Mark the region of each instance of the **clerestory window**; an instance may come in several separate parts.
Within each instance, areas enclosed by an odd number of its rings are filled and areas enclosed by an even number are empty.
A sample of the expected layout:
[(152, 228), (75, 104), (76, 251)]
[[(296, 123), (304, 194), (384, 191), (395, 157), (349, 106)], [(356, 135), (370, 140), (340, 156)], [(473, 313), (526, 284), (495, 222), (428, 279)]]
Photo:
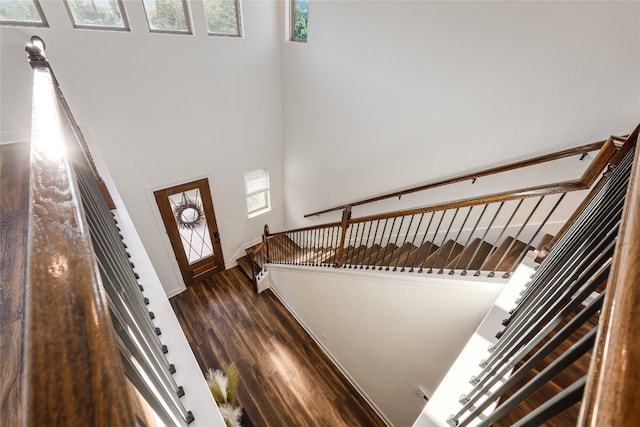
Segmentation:
[(308, 14), (309, 16), (308, 0), (290, 0), (290, 41), (306, 42), (308, 37)]
[(267, 169), (261, 169), (244, 174), (244, 180), (246, 197), (248, 214), (248, 218), (252, 218), (266, 212), (270, 211), (270, 196), (269, 175)]
[(123, 2), (120, 0), (63, 0), (75, 29), (76, 28), (99, 29), (129, 31), (129, 24), (126, 15)]
[(209, 35), (220, 36), (225, 36), (242, 37), (242, 18), (241, 13), (240, 0), (204, 0), (205, 13), (208, 32)]
[(192, 34), (190, 14), (189, 8), (186, 1), (182, 0), (143, 0), (143, 3), (150, 31), (154, 32), (184, 34)]
[(48, 26), (47, 22), (45, 18), (38, 0), (0, 0), (0, 24), (5, 25), (30, 26)]

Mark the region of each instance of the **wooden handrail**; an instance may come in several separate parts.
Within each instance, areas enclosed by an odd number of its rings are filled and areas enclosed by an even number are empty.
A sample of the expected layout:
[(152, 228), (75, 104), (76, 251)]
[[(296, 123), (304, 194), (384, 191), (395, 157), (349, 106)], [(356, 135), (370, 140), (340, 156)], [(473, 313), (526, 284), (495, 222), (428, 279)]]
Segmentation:
[[(608, 162), (610, 166), (608, 170), (602, 175), (598, 183), (594, 185), (589, 193), (570, 217), (550, 241), (541, 249), (540, 258), (544, 258), (550, 250), (560, 239), (568, 229), (577, 217), (597, 193), (606, 182), (613, 169), (636, 144), (638, 138), (632, 138), (638, 129), (626, 138), (616, 137), (613, 136), (609, 138), (609, 141), (615, 140), (623, 143), (618, 150), (611, 155)], [(598, 175), (588, 170), (583, 174), (583, 179), (595, 179)], [(588, 178), (584, 176), (588, 174)], [(599, 154), (602, 153), (603, 149)]]
[[(599, 146), (599, 152), (580, 178), (573, 180), (559, 182), (507, 191), (479, 197), (475, 197), (410, 209), (401, 210), (349, 219), (348, 224), (353, 224), (371, 221), (382, 220), (397, 217), (465, 207), (546, 195), (577, 191), (589, 189), (612, 161), (619, 161), (622, 157), (615, 155), (619, 150), (618, 144), (614, 143), (615, 139), (612, 137), (607, 140), (595, 144)], [(340, 226), (342, 222), (329, 223), (268, 234), (272, 236), (294, 232), (305, 231)]]
[(84, 211), (79, 200), (78, 185), (66, 154), (64, 114), (59, 105), (53, 77), (41, 46), (34, 44), (26, 46), (34, 73), (30, 215), (28, 233), (25, 333), (25, 426), (131, 426), (136, 424), (134, 414), (106, 300), (99, 276)]
[[(589, 426), (640, 425), (640, 408), (636, 399), (640, 385), (640, 348), (638, 342), (640, 332), (640, 150), (636, 150), (633, 167), (628, 188), (617, 245), (615, 250), (611, 274), (608, 281), (606, 298), (600, 319), (600, 326), (579, 419), (578, 426)], [(628, 139), (636, 143), (640, 130), (640, 125)]]
[[(581, 154), (601, 149), (614, 141), (618, 141), (623, 140), (623, 137), (611, 137), (609, 139), (554, 152), (524, 160), (510, 163), (505, 165), (489, 168), (474, 172), (441, 180), (431, 183), (389, 193), (326, 209), (314, 212), (304, 215), (305, 218), (343, 209), (348, 206), (352, 207), (371, 203), (391, 198), (399, 197), (409, 194), (456, 183), (468, 180), (505, 172), (512, 170), (556, 160), (578, 154)], [(609, 146), (605, 148), (609, 151)], [(602, 151), (598, 154), (602, 155)]]

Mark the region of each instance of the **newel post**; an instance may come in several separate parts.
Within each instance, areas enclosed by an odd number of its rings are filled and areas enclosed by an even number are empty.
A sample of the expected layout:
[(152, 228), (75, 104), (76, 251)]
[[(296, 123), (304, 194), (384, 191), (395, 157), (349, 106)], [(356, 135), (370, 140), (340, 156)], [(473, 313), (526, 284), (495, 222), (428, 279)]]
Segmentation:
[(263, 242), (265, 246), (266, 250), (266, 261), (267, 263), (271, 262), (270, 255), (269, 245), (268, 243), (269, 239), (270, 231), (268, 224), (264, 224), (263, 238)]
[(344, 254), (346, 235), (349, 225), (348, 221), (351, 219), (351, 205), (347, 205), (343, 211), (342, 219), (341, 224), (341, 236), (340, 243), (337, 249), (337, 254), (335, 268), (341, 268), (344, 264)]

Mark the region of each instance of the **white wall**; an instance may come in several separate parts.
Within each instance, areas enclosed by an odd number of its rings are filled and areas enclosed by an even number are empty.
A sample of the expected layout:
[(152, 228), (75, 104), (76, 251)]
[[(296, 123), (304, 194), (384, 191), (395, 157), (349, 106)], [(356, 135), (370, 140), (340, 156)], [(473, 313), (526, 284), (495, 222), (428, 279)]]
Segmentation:
[[(177, 384), (183, 387), (185, 394), (181, 400), (186, 409), (192, 411), (195, 419), (190, 427), (225, 427), (226, 425), (205, 380), (203, 373), (200, 368), (179, 323), (162, 286), (127, 211), (118, 194), (114, 191), (113, 195), (117, 208), (115, 212), (118, 225), (122, 230), (132, 260), (136, 266), (136, 271), (140, 276), (139, 283), (143, 284), (145, 297), (149, 299), (149, 304), (147, 308), (155, 314), (153, 324), (161, 329), (160, 341), (170, 349), (166, 356), (168, 361), (176, 366), (176, 371), (173, 376)], [(104, 175), (105, 182), (111, 183), (111, 179), (108, 175)]]
[(420, 385), (432, 393), (487, 312), (503, 287), (505, 283), (490, 283), (477, 280), (466, 281), (430, 276), (406, 276), (327, 269), (307, 269), (276, 265), (268, 267), (273, 290), (350, 378), (368, 397), (395, 427), (411, 426), (425, 404), (413, 391)]
[[(278, 229), (283, 223), (282, 114), (280, 76), (280, 6), (272, 1), (243, 1), (245, 34), (243, 38), (207, 37), (202, 2), (191, 2), (196, 35), (149, 34), (141, 1), (127, 0), (125, 4), (132, 28), (131, 32), (73, 30), (61, 0), (41, 2), (51, 28), (0, 27), (1, 48), (0, 89), (2, 94), (0, 106), (0, 130), (5, 134), (28, 134), (31, 116), (31, 71), (23, 48), (33, 34), (41, 36), (47, 44), (47, 54), (70, 106), (92, 149), (103, 157), (167, 293), (174, 294), (185, 288), (152, 195), (153, 190), (203, 177), (209, 178), (226, 264), (233, 265), (235, 256), (250, 242), (259, 239), (265, 221)], [(265, 167), (270, 170), (272, 212), (251, 220), (247, 219), (243, 182), (244, 172)]]
[(634, 2), (508, 2), (348, 1), (310, 1), (309, 41), (305, 44), (282, 42), (282, 56), (285, 156), (285, 222), (288, 228), (303, 225), (302, 215), (308, 212), (461, 173), (595, 141), (633, 130), (640, 116), (640, 3)]

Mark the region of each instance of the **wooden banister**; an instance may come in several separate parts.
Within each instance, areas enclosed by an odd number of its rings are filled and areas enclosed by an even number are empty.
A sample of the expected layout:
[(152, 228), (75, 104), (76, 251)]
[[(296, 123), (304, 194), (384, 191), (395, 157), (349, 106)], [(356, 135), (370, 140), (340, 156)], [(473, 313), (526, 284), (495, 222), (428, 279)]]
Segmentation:
[[(544, 258), (549, 251), (561, 238), (584, 208), (592, 199), (606, 182), (613, 169), (636, 144), (638, 138), (632, 138), (637, 129), (631, 135), (625, 138), (611, 136), (605, 146), (599, 153), (598, 156), (606, 152), (606, 156), (602, 156), (600, 164), (608, 164), (607, 170), (605, 170), (598, 183), (592, 187), (590, 192), (585, 198), (574, 212), (555, 235), (541, 250), (540, 259)], [(584, 173), (580, 181), (586, 185), (596, 180), (599, 175), (595, 168), (589, 168)], [(618, 146), (612, 141), (618, 141), (623, 143), (618, 150), (614, 148)]]
[(65, 138), (68, 134), (59, 104), (53, 77), (41, 46), (35, 43), (26, 47), (34, 72), (33, 113), (31, 148), (31, 198), (28, 234), (25, 334), (25, 426), (136, 426), (134, 414), (106, 300), (99, 276), (84, 211), (79, 200), (78, 185), (66, 154), (67, 149)]
[[(532, 197), (577, 191), (589, 189), (608, 167), (609, 164), (614, 164), (623, 158), (617, 153), (622, 149), (614, 141), (622, 139), (611, 137), (606, 140), (557, 153), (564, 153), (563, 157), (582, 152), (588, 148), (600, 150), (581, 177), (573, 180), (523, 188), (480, 197), (475, 197), (417, 208), (407, 209), (355, 218), (349, 217), (348, 224), (352, 224), (431, 212), (506, 201)], [(269, 234), (273, 236), (294, 232), (314, 230), (342, 225), (342, 221), (329, 223), (306, 227)], [(533, 161), (533, 159), (519, 163), (521, 168), (523, 163)], [(630, 138), (623, 138), (624, 142)], [(350, 208), (351, 204), (344, 208)], [(625, 148), (626, 152), (630, 148)]]
[(598, 159), (598, 157), (605, 157), (610, 154), (611, 147), (615, 148), (613, 141), (620, 141), (625, 139), (622, 137), (612, 137), (607, 140), (600, 141), (563, 150), (500, 166), (485, 169), (467, 174), (441, 180), (435, 182), (385, 194), (322, 210), (314, 212), (304, 215), (304, 217), (318, 216), (325, 213), (343, 209), (347, 206), (358, 206), (427, 190), (468, 180), (472, 180), (482, 177), (505, 172), (521, 168), (556, 160), (578, 154), (587, 153), (593, 151), (600, 150), (592, 164), (601, 162), (602, 158)]
[[(640, 407), (637, 401), (638, 392), (640, 385), (640, 295), (640, 150), (636, 150), (633, 168), (627, 192), (627, 197), (624, 207), (620, 232), (614, 255), (612, 271), (608, 281), (606, 298), (600, 319), (600, 326), (579, 419), (578, 426), (591, 426), (640, 425)], [(628, 139), (634, 142), (638, 140), (639, 126)]]

